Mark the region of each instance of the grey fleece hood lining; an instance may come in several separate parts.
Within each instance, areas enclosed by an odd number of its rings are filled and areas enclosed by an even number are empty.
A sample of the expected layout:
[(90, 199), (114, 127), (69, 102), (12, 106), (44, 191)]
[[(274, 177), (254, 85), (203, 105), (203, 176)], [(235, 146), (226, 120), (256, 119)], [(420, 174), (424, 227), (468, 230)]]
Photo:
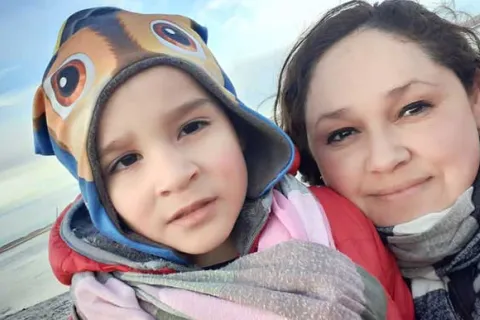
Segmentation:
[[(242, 137), (247, 145), (244, 153), (248, 174), (248, 181), (247, 198), (258, 198), (265, 189), (287, 166), (291, 158), (291, 147), (288, 140), (279, 133), (275, 127), (264, 121), (235, 103), (226, 95), (215, 81), (208, 75), (206, 71), (191, 63), (178, 58), (173, 58), (166, 55), (155, 55), (133, 63), (118, 72), (109, 82), (101, 92), (98, 98), (93, 112), (87, 139), (87, 154), (98, 194), (105, 211), (118, 231), (126, 237), (134, 241), (157, 247), (163, 248), (165, 247), (136, 233), (131, 232), (123, 223), (114, 207), (106, 189), (99, 163), (97, 144), (97, 137), (99, 120), (105, 105), (115, 90), (129, 79), (139, 73), (152, 67), (166, 65), (178, 68), (186, 72), (191, 76), (208, 92), (218, 99), (233, 122), (242, 124), (244, 128)], [(183, 254), (175, 253), (184, 258)], [(270, 168), (266, 172), (265, 168)], [(235, 128), (238, 134), (238, 128)]]
[[(83, 199), (79, 198), (66, 213), (61, 223), (60, 231), (60, 235), (63, 241), (71, 248), (82, 255), (90, 259), (101, 263), (125, 265), (138, 270), (155, 270), (166, 268), (178, 271), (185, 271), (200, 270), (197, 267), (191, 264), (184, 265), (171, 262), (163, 258), (137, 250), (108, 238), (96, 229), (91, 219), (87, 208)], [(242, 209), (241, 213), (234, 227), (232, 234), (240, 256), (248, 254), (255, 240), (259, 235), (268, 219), (272, 202), (272, 192), (268, 193), (255, 201), (247, 201)]]

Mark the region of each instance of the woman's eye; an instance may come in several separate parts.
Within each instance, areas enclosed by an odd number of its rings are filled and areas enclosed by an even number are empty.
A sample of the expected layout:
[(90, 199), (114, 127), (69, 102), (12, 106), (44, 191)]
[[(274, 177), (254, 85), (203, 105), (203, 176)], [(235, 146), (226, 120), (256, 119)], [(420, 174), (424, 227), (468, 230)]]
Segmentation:
[(179, 136), (180, 137), (193, 134), (200, 130), (209, 125), (209, 122), (208, 122), (204, 120), (196, 120), (188, 123), (181, 128)]
[(115, 161), (110, 170), (111, 173), (121, 170), (123, 170), (127, 168), (132, 165), (139, 160), (140, 160), (140, 155), (138, 154), (128, 154)]
[(422, 113), (426, 111), (433, 106), (429, 103), (425, 101), (418, 101), (413, 103), (412, 103), (402, 108), (399, 114), (399, 117), (412, 116), (414, 116)]
[(343, 128), (334, 131), (328, 135), (327, 140), (327, 144), (332, 144), (340, 142), (352, 135), (358, 132), (357, 131), (357, 130), (353, 128)]

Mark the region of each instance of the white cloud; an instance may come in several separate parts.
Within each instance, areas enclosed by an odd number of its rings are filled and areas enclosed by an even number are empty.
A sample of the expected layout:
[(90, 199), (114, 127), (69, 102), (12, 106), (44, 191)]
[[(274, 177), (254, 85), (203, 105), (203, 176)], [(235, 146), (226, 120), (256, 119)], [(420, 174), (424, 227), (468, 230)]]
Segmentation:
[(37, 87), (36, 85), (32, 85), (20, 89), (8, 91), (0, 94), (0, 107), (6, 107), (15, 106), (24, 107), (26, 103), (27, 105), (31, 105)]
[[(60, 164), (56, 158), (52, 157), (44, 157), (36, 156), (33, 160), (5, 170), (0, 170), (0, 188), (2, 192), (0, 195), (0, 212), (7, 212), (7, 209), (17, 206), (23, 202), (35, 199), (40, 199), (45, 195), (54, 191), (58, 192), (65, 188), (76, 185), (76, 181), (64, 167)], [(49, 187), (39, 188), (41, 184)]]
[[(301, 34), (317, 21), (329, 10), (346, 1), (338, 0), (326, 0), (322, 1), (314, 0), (264, 0), (260, 1), (252, 0), (238, 0), (234, 1), (218, 0), (210, 0), (199, 14), (199, 23), (206, 23), (210, 30), (210, 47), (235, 85), (240, 98), (244, 99), (251, 107), (256, 108), (262, 101), (275, 93), (277, 77), (286, 54)], [(445, 0), (419, 0), (420, 3), (431, 9), (438, 7)], [(269, 101), (262, 106), (262, 112), (268, 115), (273, 101)], [(223, 18), (227, 14), (228, 19), (221, 19), (221, 23), (218, 23), (219, 17)]]
[[(326, 0), (322, 1), (314, 0), (264, 0), (260, 1), (250, 0), (235, 1), (211, 0), (199, 14), (199, 22), (208, 24), (210, 34), (210, 47), (235, 85), (239, 96), (253, 108), (257, 108), (261, 101), (275, 93), (275, 85), (281, 65), (288, 49), (293, 45), (300, 35), (327, 11), (340, 3), (338, 0)], [(268, 114), (269, 102), (264, 104), (261, 111)], [(223, 18), (219, 23), (219, 17)]]
[(327, 0), (323, 1), (313, 0), (264, 0), (260, 1), (250, 0), (238, 1), (234, 7), (229, 1), (212, 0), (206, 7), (211, 9), (203, 13), (205, 22), (215, 18), (215, 12), (227, 6), (231, 7), (230, 16), (220, 28), (220, 40), (211, 39), (212, 41), (224, 43), (219, 49), (220, 53), (225, 56), (230, 55), (230, 59), (222, 58), (231, 65), (237, 61), (263, 55), (276, 49), (291, 46), (301, 33), (313, 23), (322, 14), (330, 8), (339, 4), (339, 0)]
[(237, 1), (227, 0), (210, 0), (205, 6), (205, 10), (214, 10), (227, 6), (227, 5), (230, 6), (236, 2)]
[(101, 6), (108, 6), (121, 8), (125, 10), (136, 12), (143, 12), (145, 11), (145, 7), (144, 2), (146, 1), (138, 0), (101, 0), (98, 5)]
[(6, 76), (8, 74), (19, 69), (21, 67), (18, 65), (14, 65), (0, 70), (0, 80)]
[[(260, 1), (252, 0), (239, 0), (235, 1), (217, 0), (212, 0), (205, 5), (204, 10), (199, 15), (207, 24), (213, 19), (219, 19), (215, 14), (229, 12), (229, 17), (220, 27), (220, 40), (212, 38), (212, 42), (219, 42), (223, 43), (215, 47), (220, 48), (220, 54), (225, 56), (229, 55), (230, 59), (222, 58), (229, 63), (240, 60), (260, 56), (279, 49), (291, 46), (301, 34), (320, 18), (325, 12), (346, 1), (338, 0), (325, 0), (321, 1), (315, 0), (264, 0)], [(435, 8), (445, 0), (422, 0), (419, 2), (430, 8)]]

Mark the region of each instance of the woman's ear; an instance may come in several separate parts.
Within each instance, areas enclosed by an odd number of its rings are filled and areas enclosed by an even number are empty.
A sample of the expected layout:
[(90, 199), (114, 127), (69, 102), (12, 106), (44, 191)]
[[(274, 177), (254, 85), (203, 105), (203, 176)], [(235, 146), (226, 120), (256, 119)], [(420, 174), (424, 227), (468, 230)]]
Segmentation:
[(241, 149), (245, 154), (247, 146), (245, 138), (242, 136), (241, 135), (238, 139), (240, 146)]
[(477, 69), (474, 78), (470, 96), (471, 105), (473, 114), (478, 128), (480, 128), (480, 69)]
[(295, 176), (298, 172), (298, 171), (300, 164), (301, 159), (300, 158), (300, 154), (297, 148), (295, 146), (294, 148), (294, 159), (292, 164), (288, 172), (290, 174)]

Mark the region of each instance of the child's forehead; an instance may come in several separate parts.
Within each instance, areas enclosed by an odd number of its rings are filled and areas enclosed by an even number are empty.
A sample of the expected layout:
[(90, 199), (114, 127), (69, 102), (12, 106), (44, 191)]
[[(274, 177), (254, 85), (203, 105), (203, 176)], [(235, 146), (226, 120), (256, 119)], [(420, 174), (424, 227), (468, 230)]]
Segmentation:
[[(125, 113), (131, 113), (134, 117), (137, 113), (148, 112), (154, 113), (160, 118), (169, 118), (197, 112), (216, 110), (223, 110), (221, 102), (217, 99), (202, 85), (193, 77), (188, 73), (176, 68), (169, 66), (158, 66), (146, 70), (134, 76), (118, 87), (109, 100), (106, 107), (112, 110), (116, 109), (118, 110), (123, 109)], [(137, 108), (140, 104), (142, 108)]]

